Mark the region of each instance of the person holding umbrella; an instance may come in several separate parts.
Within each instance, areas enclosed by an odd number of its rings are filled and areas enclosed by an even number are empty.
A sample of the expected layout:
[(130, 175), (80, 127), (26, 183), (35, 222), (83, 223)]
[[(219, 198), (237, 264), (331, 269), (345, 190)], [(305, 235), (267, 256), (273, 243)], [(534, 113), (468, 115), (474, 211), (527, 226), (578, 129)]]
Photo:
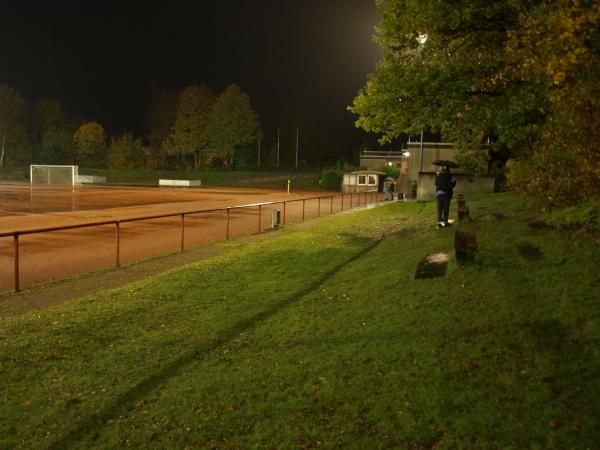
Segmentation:
[(451, 179), (453, 178), (449, 167), (459, 167), (455, 162), (446, 160), (436, 160), (432, 164), (442, 166), (442, 170), (436, 174), (435, 184), (436, 190), (437, 209), (438, 221), (438, 227), (444, 227), (449, 226), (449, 211), (453, 193), (453, 189), (456, 185), (456, 181)]

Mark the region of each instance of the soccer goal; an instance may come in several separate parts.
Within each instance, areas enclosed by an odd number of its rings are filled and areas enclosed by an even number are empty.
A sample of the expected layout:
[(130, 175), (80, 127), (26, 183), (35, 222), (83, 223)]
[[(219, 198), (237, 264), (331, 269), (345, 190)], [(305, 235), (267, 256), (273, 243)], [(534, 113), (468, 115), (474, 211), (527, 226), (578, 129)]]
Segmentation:
[(30, 184), (57, 184), (76, 185), (80, 184), (79, 181), (78, 166), (74, 165), (30, 165)]

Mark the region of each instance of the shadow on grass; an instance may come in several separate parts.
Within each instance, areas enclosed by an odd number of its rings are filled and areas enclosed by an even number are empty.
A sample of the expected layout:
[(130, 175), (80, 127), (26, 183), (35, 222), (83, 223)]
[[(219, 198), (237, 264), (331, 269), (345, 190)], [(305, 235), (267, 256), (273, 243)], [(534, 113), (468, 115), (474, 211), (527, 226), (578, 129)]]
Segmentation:
[[(597, 377), (600, 372), (600, 364), (597, 357), (598, 340), (589, 335), (585, 319), (577, 317), (571, 326), (558, 319), (540, 319), (524, 325), (524, 329), (528, 332), (533, 357), (546, 361), (546, 370), (541, 380), (548, 393), (548, 399), (553, 408), (557, 425), (563, 435), (570, 435), (580, 443), (582, 448), (593, 448), (598, 437), (600, 418), (600, 384)], [(556, 440), (557, 448), (565, 448), (570, 446), (565, 442), (561, 444)]]
[(527, 242), (523, 242), (515, 244), (520, 255), (524, 258), (528, 260), (541, 259), (544, 255), (540, 248), (531, 244)]
[(317, 289), (325, 282), (349, 264), (365, 255), (379, 245), (381, 240), (372, 240), (369, 244), (354, 255), (335, 266), (305, 288), (287, 297), (263, 311), (240, 321), (213, 341), (204, 343), (193, 350), (183, 355), (156, 373), (143, 380), (134, 387), (120, 396), (104, 410), (95, 415), (82, 419), (78, 427), (50, 444), (49, 448), (58, 449), (69, 448), (87, 434), (93, 432), (97, 435), (109, 420), (127, 410), (129, 405), (164, 384), (173, 377), (177, 376), (178, 372), (187, 366), (201, 360), (219, 347), (225, 345), (239, 335), (259, 323), (268, 319)]

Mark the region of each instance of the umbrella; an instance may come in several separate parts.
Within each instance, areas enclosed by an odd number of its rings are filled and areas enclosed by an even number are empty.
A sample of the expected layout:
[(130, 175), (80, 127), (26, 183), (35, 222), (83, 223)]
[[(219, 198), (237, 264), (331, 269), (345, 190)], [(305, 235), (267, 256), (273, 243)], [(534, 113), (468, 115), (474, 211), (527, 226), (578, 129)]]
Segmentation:
[(456, 168), (460, 166), (455, 162), (450, 160), (436, 160), (432, 162), (433, 165), (444, 166), (446, 166), (450, 168)]

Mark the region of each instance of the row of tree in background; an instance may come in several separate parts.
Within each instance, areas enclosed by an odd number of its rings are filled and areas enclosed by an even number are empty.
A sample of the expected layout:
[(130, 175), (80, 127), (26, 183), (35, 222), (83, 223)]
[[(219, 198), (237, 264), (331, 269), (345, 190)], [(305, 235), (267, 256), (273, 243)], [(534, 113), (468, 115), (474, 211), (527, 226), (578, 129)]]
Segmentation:
[(156, 166), (166, 166), (168, 158), (174, 158), (183, 163), (192, 159), (195, 168), (208, 165), (219, 165), (230, 167), (240, 160), (239, 166), (244, 166), (251, 160), (255, 161), (258, 136), (260, 132), (260, 125), (257, 114), (252, 108), (249, 97), (236, 85), (232, 83), (218, 97), (209, 87), (202, 85), (191, 85), (178, 94), (170, 91), (161, 91), (153, 101), (146, 122), (150, 147), (153, 152), (152, 157)]
[[(104, 127), (96, 121), (86, 121), (64, 111), (59, 100), (44, 99), (33, 103), (28, 102), (18, 90), (8, 85), (0, 85), (0, 167), (5, 165), (20, 166), (31, 163), (48, 164), (77, 164), (86, 167), (176, 169), (191, 168), (258, 168), (258, 137), (264, 136), (257, 114), (252, 108), (249, 96), (233, 83), (218, 95), (205, 85), (191, 85), (180, 91), (159, 89), (151, 98), (144, 122), (145, 134), (139, 137), (129, 133), (108, 137)], [(275, 140), (271, 139), (268, 146), (262, 143), (261, 168), (276, 168), (278, 159), (287, 168), (292, 164), (293, 138), (288, 129), (286, 145), (287, 158), (279, 158)], [(301, 141), (301, 145), (306, 144), (306, 133)]]

